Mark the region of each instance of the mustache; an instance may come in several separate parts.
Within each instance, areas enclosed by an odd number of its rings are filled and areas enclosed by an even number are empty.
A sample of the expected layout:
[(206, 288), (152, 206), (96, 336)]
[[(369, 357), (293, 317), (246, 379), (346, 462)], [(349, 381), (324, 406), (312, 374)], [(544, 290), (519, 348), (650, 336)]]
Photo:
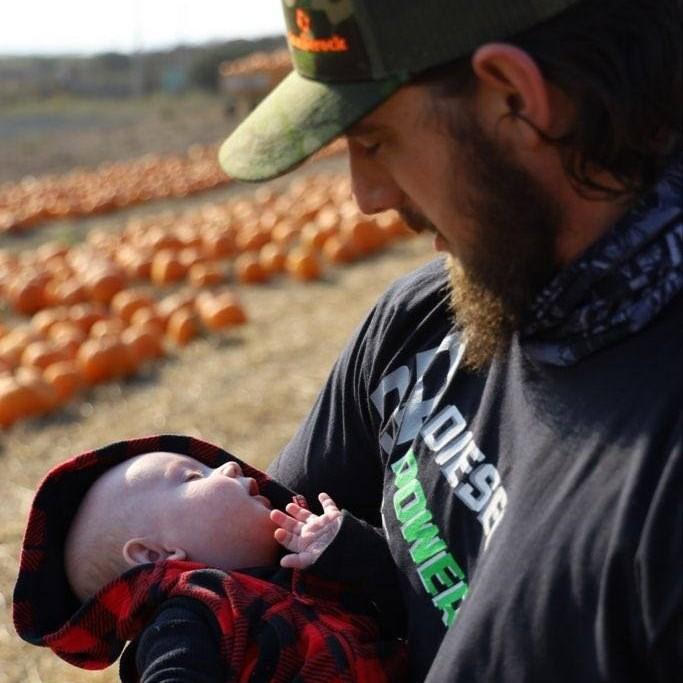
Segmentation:
[(436, 226), (422, 214), (415, 210), (408, 208), (401, 208), (397, 210), (402, 220), (409, 228), (415, 232), (420, 233), (425, 231), (429, 231), (434, 233), (438, 233)]

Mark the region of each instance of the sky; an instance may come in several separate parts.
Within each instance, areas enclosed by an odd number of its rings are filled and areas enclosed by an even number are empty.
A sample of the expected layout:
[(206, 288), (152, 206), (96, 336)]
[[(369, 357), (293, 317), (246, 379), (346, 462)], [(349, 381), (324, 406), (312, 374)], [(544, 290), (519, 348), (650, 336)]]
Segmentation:
[(243, 37), (247, 38), (284, 33), (284, 23), (280, 0), (2, 0), (3, 9), (0, 24), (0, 55), (45, 54), (90, 54), (110, 51), (125, 52), (173, 47), (179, 44), (198, 44), (212, 40), (226, 40)]

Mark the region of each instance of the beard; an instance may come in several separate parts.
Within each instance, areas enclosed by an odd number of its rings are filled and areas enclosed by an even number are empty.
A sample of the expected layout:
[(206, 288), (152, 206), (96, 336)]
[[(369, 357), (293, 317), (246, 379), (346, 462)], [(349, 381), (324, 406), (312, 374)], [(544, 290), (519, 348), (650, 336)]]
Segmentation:
[[(469, 219), (473, 227), (471, 240), (460, 248), (457, 255), (449, 254), (450, 301), (455, 327), (466, 343), (462, 365), (473, 370), (483, 369), (508, 347), (514, 332), (520, 328), (534, 297), (556, 270), (555, 248), (562, 216), (560, 206), (527, 170), (514, 160), (508, 151), (488, 137), (471, 114), (462, 114), (448, 121), (448, 134), (453, 144), (454, 188), (462, 185), (465, 177), (465, 189), (452, 192), (460, 213)], [(414, 210), (404, 208), (400, 212), (405, 222), (413, 229), (439, 231), (426, 217)]]

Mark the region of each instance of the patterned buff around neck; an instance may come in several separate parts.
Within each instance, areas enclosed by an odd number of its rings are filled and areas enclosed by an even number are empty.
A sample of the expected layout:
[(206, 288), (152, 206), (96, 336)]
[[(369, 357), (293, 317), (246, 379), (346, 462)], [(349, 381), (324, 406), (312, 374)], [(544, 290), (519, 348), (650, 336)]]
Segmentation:
[(683, 158), (678, 155), (660, 180), (608, 233), (592, 246), (572, 265), (558, 274), (540, 293), (531, 309), (529, 321), (522, 330), (521, 338), (525, 351), (529, 357), (540, 362), (560, 366), (568, 366), (624, 337), (636, 333), (650, 323), (683, 289)]

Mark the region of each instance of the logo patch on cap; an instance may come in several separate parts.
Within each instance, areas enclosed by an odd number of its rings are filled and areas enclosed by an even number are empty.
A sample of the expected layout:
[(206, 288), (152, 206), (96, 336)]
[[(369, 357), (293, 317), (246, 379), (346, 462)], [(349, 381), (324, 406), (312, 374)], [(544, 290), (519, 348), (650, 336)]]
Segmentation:
[(323, 80), (366, 80), (369, 76), (369, 59), (359, 30), (352, 0), (282, 0), (286, 23), (287, 38), (295, 67), (300, 74), (307, 77)]
[(296, 24), (300, 31), (298, 35), (289, 30), (287, 36), (290, 45), (301, 51), (314, 53), (329, 52), (347, 52), (349, 47), (346, 39), (338, 34), (334, 34), (328, 37), (316, 38), (313, 34), (311, 28), (311, 17), (308, 11), (301, 8), (296, 8), (295, 16)]

